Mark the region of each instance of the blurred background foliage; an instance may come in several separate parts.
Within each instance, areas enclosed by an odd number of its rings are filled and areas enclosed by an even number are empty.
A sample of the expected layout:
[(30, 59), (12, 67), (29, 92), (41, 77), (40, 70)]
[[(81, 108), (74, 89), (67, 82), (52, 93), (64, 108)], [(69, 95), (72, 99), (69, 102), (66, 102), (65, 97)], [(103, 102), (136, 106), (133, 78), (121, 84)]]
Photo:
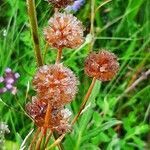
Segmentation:
[[(105, 150), (137, 150), (150, 149), (150, 85), (150, 81), (148, 77), (137, 85), (136, 87), (127, 92), (126, 91), (142, 74), (150, 68), (150, 0), (112, 0), (96, 11), (94, 23), (95, 36), (95, 43), (92, 50), (97, 51), (104, 48), (111, 50), (119, 57), (120, 66), (120, 70), (117, 76), (110, 82), (100, 83), (102, 82), (97, 81), (89, 100), (88, 106), (76, 124), (73, 131), (67, 135), (63, 142), (65, 150), (96, 150), (100, 149)], [(0, 121), (8, 124), (10, 131), (10, 133), (5, 136), (5, 146), (7, 150), (18, 150), (22, 142), (27, 135), (34, 127), (34, 125), (30, 119), (26, 116), (24, 111), (25, 105), (35, 93), (32, 87), (32, 78), (36, 70), (36, 64), (35, 60), (26, 4), (26, 0), (0, 0), (0, 75), (3, 75), (6, 67), (10, 67), (15, 71), (19, 72), (21, 76), (17, 83), (18, 92), (15, 96), (8, 92), (0, 96)], [(70, 107), (74, 115), (78, 110), (84, 95), (89, 87), (91, 80), (84, 73), (83, 64), (85, 58), (89, 52), (90, 44), (87, 43), (77, 50), (73, 50), (67, 49), (63, 51), (63, 60), (64, 64), (72, 69), (79, 78), (80, 82), (79, 91), (76, 98), (69, 107)], [(53, 8), (44, 0), (36, 0), (36, 5), (41, 48), (44, 55), (45, 51), (45, 45), (46, 45), (43, 34), (43, 28), (48, 25), (48, 20), (54, 12)], [(83, 22), (85, 29), (85, 36), (87, 36), (90, 30), (91, 22), (91, 13), (92, 0), (86, 0), (85, 4), (75, 15)], [(49, 47), (45, 57), (45, 64), (54, 63), (56, 56), (56, 51)], [(106, 0), (93, 0), (95, 9), (101, 5)]]

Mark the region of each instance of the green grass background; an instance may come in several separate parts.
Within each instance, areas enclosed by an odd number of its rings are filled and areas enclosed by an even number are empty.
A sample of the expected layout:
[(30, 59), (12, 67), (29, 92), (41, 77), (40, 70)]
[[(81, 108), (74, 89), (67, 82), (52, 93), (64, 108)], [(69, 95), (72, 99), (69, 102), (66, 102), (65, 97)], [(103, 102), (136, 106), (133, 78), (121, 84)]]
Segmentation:
[[(139, 83), (136, 87), (126, 94), (125, 91), (136, 79), (140, 77), (142, 73), (150, 68), (150, 0), (112, 0), (97, 11), (94, 22), (95, 38), (95, 43), (92, 50), (97, 51), (104, 47), (105, 48), (115, 53), (119, 58), (120, 70), (117, 76), (110, 82), (100, 83), (102, 82), (97, 81), (90, 98), (87, 108), (76, 124), (73, 131), (67, 135), (63, 142), (65, 150), (123, 150), (139, 150), (150, 149), (150, 83), (149, 78)], [(30, 31), (30, 27), (28, 19), (27, 9), (25, 0), (0, 0), (0, 75), (3, 75), (5, 68), (10, 67), (15, 71), (19, 72), (21, 76), (17, 83), (18, 91), (17, 95), (14, 96), (8, 92), (0, 96), (0, 121), (5, 122), (9, 125), (10, 133), (6, 135), (5, 147), (9, 150), (17, 150), (28, 133), (35, 127), (31, 120), (26, 116), (24, 111), (25, 105), (35, 93), (32, 87), (32, 78), (36, 70), (36, 63), (34, 55), (32, 39)], [(79, 91), (75, 100), (68, 106), (72, 110), (73, 114), (77, 113), (83, 98), (92, 80), (84, 74), (84, 60), (89, 52), (89, 44), (85, 43), (82, 47), (77, 50), (64, 49), (63, 54), (63, 63), (74, 71), (80, 81)], [(48, 25), (46, 23), (55, 10), (43, 0), (36, 0), (37, 15), (39, 28), (40, 42), (43, 55), (45, 51), (45, 42), (43, 34), (43, 28)], [(92, 4), (90, 0), (86, 0), (85, 4), (75, 15), (83, 22), (85, 29), (85, 36), (87, 36), (90, 30), (91, 20), (91, 8)], [(45, 59), (45, 64), (50, 64), (55, 62), (56, 55), (56, 51), (49, 47)], [(105, 1), (103, 0), (93, 0), (95, 8), (96, 8)], [(28, 145), (30, 137), (25, 144)], [(118, 99), (121, 95), (122, 97)]]

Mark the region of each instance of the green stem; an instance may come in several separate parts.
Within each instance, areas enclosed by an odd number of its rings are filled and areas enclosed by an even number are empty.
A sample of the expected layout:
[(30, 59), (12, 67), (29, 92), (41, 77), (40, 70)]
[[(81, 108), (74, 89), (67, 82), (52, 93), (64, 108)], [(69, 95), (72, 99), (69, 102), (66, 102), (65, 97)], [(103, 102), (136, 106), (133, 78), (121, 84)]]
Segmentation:
[(71, 123), (71, 125), (75, 125), (74, 124), (77, 120), (81, 114), (82, 110), (84, 109), (89, 98), (91, 94), (91, 93), (96, 81), (96, 78), (94, 77), (90, 86), (86, 94), (82, 103), (79, 111), (77, 115), (76, 115)]
[(35, 55), (37, 60), (38, 66), (42, 66), (43, 64), (43, 62), (40, 48), (39, 43), (38, 28), (37, 20), (36, 15), (35, 0), (27, 0), (28, 10), (28, 14), (29, 16), (31, 29), (32, 35), (34, 46)]
[[(96, 78), (94, 77), (90, 86), (86, 94), (82, 103), (79, 111), (77, 115), (76, 115), (71, 123), (72, 127), (77, 120), (81, 114), (82, 111), (85, 107), (88, 100), (90, 96), (94, 86), (96, 82)], [(66, 133), (63, 134), (55, 140), (56, 141), (47, 148), (45, 149), (47, 150), (51, 149), (56, 146), (60, 144), (64, 137), (65, 137)]]
[(95, 10), (95, 0), (91, 0), (91, 22), (90, 29), (90, 33), (92, 36), (92, 41), (89, 46), (89, 51), (92, 51), (95, 40), (94, 37), (95, 33), (94, 29), (94, 25), (95, 13), (94, 14)]

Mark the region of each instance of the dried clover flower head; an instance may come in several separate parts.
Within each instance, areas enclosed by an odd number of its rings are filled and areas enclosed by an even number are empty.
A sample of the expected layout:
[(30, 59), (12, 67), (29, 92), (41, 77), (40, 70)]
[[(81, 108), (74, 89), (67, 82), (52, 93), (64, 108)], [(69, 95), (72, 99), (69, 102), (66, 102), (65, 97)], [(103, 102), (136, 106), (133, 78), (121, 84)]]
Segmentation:
[(26, 105), (26, 110), (28, 115), (35, 121), (36, 125), (41, 127), (42, 126), (43, 126), (45, 119), (44, 121), (47, 107), (47, 101), (40, 99), (40, 100), (36, 97), (32, 97), (32, 102), (28, 102)]
[(65, 67), (61, 64), (53, 64), (55, 65), (51, 65), (47, 66), (47, 65), (40, 67), (35, 76), (33, 80), (33, 84), (37, 93), (38, 97), (45, 99), (51, 103), (52, 105), (59, 106), (69, 103), (75, 96), (75, 95), (77, 92), (77, 86), (79, 82), (73, 72), (69, 69)]
[(75, 48), (79, 46), (83, 43), (84, 40), (83, 35), (83, 27), (81, 22), (75, 17), (71, 14), (61, 13), (56, 13), (55, 12), (54, 17), (50, 18), (49, 23), (49, 27), (45, 28), (44, 30), (44, 34), (47, 41), (51, 46), (56, 48), (61, 49), (65, 47), (68, 48)]
[(55, 130), (60, 134), (66, 133), (66, 132), (70, 131), (71, 127), (71, 125), (69, 123), (70, 117), (72, 113), (71, 113), (69, 109), (65, 108), (61, 108), (57, 114), (56, 116), (57, 120), (56, 122), (56, 119), (54, 123), (53, 121), (53, 129)]
[(90, 53), (85, 62), (85, 72), (88, 76), (92, 77), (96, 77), (98, 79), (102, 81), (108, 81), (112, 79), (116, 74), (119, 68), (119, 64), (117, 60), (117, 57), (112, 53), (108, 51), (104, 50), (101, 51), (97, 53), (95, 52)]
[[(62, 133), (68, 132), (70, 128), (69, 122), (70, 116), (71, 115), (70, 111), (65, 109), (61, 107), (60, 108), (54, 107), (51, 106), (50, 111), (49, 121), (48, 128), (51, 128), (49, 129), (57, 131), (61, 134)], [(33, 97), (32, 100), (32, 102), (27, 103), (26, 106), (26, 110), (29, 116), (34, 120), (36, 125), (40, 127), (44, 127), (45, 122), (45, 118), (47, 107), (48, 106), (46, 101), (38, 98), (37, 97)]]
[(48, 2), (52, 3), (56, 8), (60, 8), (65, 7), (70, 4), (73, 3), (73, 0), (48, 0)]

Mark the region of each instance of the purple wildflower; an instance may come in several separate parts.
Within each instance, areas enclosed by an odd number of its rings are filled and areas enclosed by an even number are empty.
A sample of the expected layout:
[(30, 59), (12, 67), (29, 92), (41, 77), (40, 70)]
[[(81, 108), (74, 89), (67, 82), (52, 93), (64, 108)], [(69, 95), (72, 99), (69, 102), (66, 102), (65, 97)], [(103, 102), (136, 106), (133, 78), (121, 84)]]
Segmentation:
[(14, 85), (19, 77), (20, 77), (19, 73), (14, 73), (10, 68), (6, 68), (5, 71), (5, 73), (3, 77), (0, 77), (0, 83), (1, 83), (5, 86), (1, 88), (0, 89), (0, 94), (5, 93), (7, 91), (11, 91), (12, 94), (15, 95), (17, 91), (17, 89)]
[(81, 7), (82, 6), (83, 6), (85, 2), (85, 0), (75, 0), (73, 4), (68, 6), (68, 8), (67, 6), (65, 10), (68, 12), (72, 12), (70, 11), (77, 12)]

